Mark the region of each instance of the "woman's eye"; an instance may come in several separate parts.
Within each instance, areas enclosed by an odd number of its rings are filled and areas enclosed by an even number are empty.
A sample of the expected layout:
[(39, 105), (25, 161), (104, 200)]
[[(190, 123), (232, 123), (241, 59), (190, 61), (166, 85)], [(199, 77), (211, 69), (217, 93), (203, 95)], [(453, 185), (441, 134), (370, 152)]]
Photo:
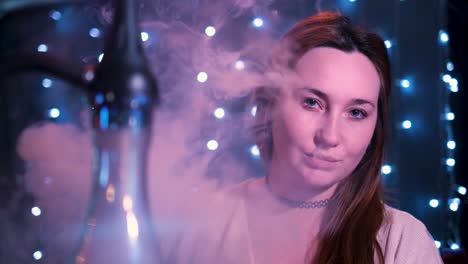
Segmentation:
[(303, 105), (309, 108), (311, 108), (320, 107), (320, 103), (315, 99), (311, 98), (305, 98), (303, 101)]
[(358, 109), (354, 109), (350, 111), (351, 117), (357, 119), (362, 119), (366, 117), (367, 117), (367, 113), (365, 111)]

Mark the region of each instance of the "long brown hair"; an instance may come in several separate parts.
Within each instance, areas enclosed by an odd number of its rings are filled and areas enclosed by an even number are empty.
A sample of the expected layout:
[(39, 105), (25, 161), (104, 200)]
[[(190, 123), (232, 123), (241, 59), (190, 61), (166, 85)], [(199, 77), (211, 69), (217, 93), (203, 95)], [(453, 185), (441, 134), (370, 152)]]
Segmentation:
[[(386, 133), (388, 100), (391, 86), (389, 61), (387, 51), (382, 39), (376, 34), (353, 25), (348, 18), (338, 13), (330, 12), (322, 12), (305, 19), (293, 26), (280, 41), (277, 49), (272, 57), (272, 64), (281, 64), (293, 70), (298, 59), (312, 48), (321, 47), (331, 47), (346, 52), (356, 51), (362, 53), (373, 63), (380, 77), (380, 89), (378, 101), (378, 116), (375, 130), (370, 143), (362, 159), (351, 175), (340, 182), (328, 208), (327, 222), (323, 225), (319, 234), (318, 248), (311, 263), (325, 264), (338, 263), (357, 263), (361, 264), (374, 263), (374, 253), (378, 258), (380, 263), (384, 262), (382, 250), (376, 239), (377, 234), (384, 219), (384, 212), (383, 193), (380, 178), (380, 169), (383, 162)], [(258, 88), (253, 98), (257, 108), (255, 131), (256, 141), (260, 148), (261, 155), (264, 162), (268, 163), (271, 158), (273, 147), (271, 132), (271, 121), (269, 111), (274, 104), (276, 96), (272, 95), (268, 88)]]

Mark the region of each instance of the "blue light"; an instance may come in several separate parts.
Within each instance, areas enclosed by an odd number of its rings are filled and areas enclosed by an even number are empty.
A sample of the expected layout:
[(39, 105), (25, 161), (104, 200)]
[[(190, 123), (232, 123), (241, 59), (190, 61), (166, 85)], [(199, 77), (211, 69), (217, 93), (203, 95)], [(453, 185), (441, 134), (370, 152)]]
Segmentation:
[(60, 110), (57, 108), (53, 108), (49, 110), (49, 117), (54, 119), (59, 117), (60, 115)]
[(62, 15), (59, 11), (55, 10), (52, 10), (49, 14), (50, 18), (56, 21), (60, 20), (62, 16)]
[(100, 128), (104, 130), (109, 128), (109, 109), (106, 107), (102, 107), (99, 112), (99, 118)]
[(454, 212), (458, 211), (460, 203), (460, 199), (458, 198), (453, 198), (455, 199), (450, 199), (449, 202), (449, 209)]
[(40, 216), (42, 212), (40, 208), (36, 206), (35, 206), (31, 208), (31, 214), (35, 216)]
[(48, 79), (49, 78), (44, 78), (42, 81), (42, 86), (45, 88), (50, 88), (52, 85), (52, 80)]
[(402, 127), (405, 129), (410, 129), (412, 126), (412, 122), (408, 120), (406, 120), (402, 122)]
[(467, 193), (467, 189), (463, 186), (459, 186), (457, 189), (458, 193), (462, 194), (460, 195), (465, 195)]
[(447, 148), (452, 150), (456, 148), (456, 142), (452, 140), (451, 140), (447, 142)]
[(389, 165), (384, 165), (383, 167), (382, 165), (381, 172), (386, 175), (387, 175), (391, 173), (392, 171), (392, 167)]
[(349, 0), (349, 2), (355, 2), (357, 0)]
[(439, 205), (439, 200), (437, 199), (432, 199), (429, 201), (429, 205), (434, 208), (437, 208)]
[(447, 113), (446, 114), (446, 120), (451, 121), (455, 119), (455, 114), (451, 112)]
[(441, 242), (437, 240), (434, 240), (434, 242), (437, 248), (440, 248), (441, 246)]
[(450, 248), (453, 250), (458, 250), (459, 249), (459, 245), (456, 243), (451, 243)]
[(451, 158), (447, 158), (449, 159), (446, 159), (446, 165), (451, 167), (455, 166), (455, 159)]
[(109, 177), (109, 169), (110, 165), (109, 152), (107, 151), (103, 151), (101, 158), (101, 163), (99, 177), (99, 182), (102, 187), (106, 187), (108, 183)]
[(454, 64), (452, 62), (448, 62), (447, 61), (446, 66), (447, 71), (453, 71), (454, 69)]
[(439, 40), (442, 44), (446, 44), (449, 40), (449, 36), (444, 30), (440, 30), (439, 33)]
[(459, 89), (458, 90), (458, 85), (454, 86), (450, 85), (450, 91), (454, 93), (457, 93)]
[(39, 250), (38, 250), (33, 253), (33, 257), (35, 260), (39, 260), (42, 259), (43, 255), (41, 251)]
[(89, 31), (89, 35), (94, 38), (98, 38), (99, 37), (101, 33), (99, 29), (95, 28), (91, 28)]
[(253, 26), (259, 28), (263, 26), (264, 24), (264, 23), (263, 19), (256, 17), (258, 18), (255, 18), (252, 22)]
[(99, 64), (101, 62), (104, 56), (104, 53), (100, 53), (98, 57)]
[(146, 42), (149, 38), (149, 34), (146, 32), (141, 32), (141, 38), (143, 42)]
[(40, 52), (47, 52), (48, 50), (48, 46), (44, 44), (40, 44), (39, 46), (38, 44), (37, 51)]
[(449, 83), (452, 78), (451, 77), (449, 74), (444, 74), (442, 78), (442, 79), (445, 83)]
[(385, 40), (384, 42), (387, 49), (390, 49), (392, 46), (392, 42), (389, 40)]
[(404, 88), (409, 88), (411, 84), (409, 80), (405, 79), (402, 79), (400, 82), (400, 86)]
[(97, 93), (95, 96), (95, 103), (97, 104), (101, 104), (104, 102), (104, 98), (105, 99), (103, 94), (101, 93)]
[(255, 157), (259, 157), (260, 155), (260, 151), (257, 145), (254, 145), (250, 147), (250, 153)]
[(454, 87), (454, 86), (458, 87), (458, 80), (455, 78), (451, 78), (449, 81), (450, 86)]

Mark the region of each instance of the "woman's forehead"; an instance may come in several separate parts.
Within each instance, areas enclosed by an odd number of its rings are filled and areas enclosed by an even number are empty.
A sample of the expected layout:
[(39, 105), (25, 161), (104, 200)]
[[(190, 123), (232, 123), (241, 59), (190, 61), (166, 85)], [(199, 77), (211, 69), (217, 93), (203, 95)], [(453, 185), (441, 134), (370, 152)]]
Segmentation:
[(350, 97), (355, 98), (360, 98), (377, 101), (380, 88), (380, 77), (373, 63), (363, 54), (355, 51), (351, 52), (345, 52), (334, 48), (322, 47), (312, 49), (303, 55), (297, 62), (295, 69), (295, 74), (297, 79), (295, 88), (311, 88), (327, 94), (331, 97), (336, 96), (346, 98)]

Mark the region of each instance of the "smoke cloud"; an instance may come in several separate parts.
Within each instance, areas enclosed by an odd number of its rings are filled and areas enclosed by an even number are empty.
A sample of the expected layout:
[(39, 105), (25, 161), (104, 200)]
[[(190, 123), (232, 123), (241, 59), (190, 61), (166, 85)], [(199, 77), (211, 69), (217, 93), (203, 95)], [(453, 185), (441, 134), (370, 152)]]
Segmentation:
[[(278, 84), (279, 78), (265, 73), (266, 61), (280, 33), (277, 29), (282, 22), (277, 13), (269, 10), (272, 0), (228, 0), (224, 1), (192, 0), (144, 1), (144, 6), (154, 17), (146, 15), (141, 27), (151, 36), (144, 45), (151, 66), (159, 81), (162, 103), (155, 111), (148, 165), (148, 190), (152, 207), (160, 209), (173, 203), (182, 202), (187, 192), (212, 191), (259, 175), (260, 160), (250, 159), (248, 147), (255, 142), (249, 132), (251, 117), (248, 97), (256, 87), (270, 85), (273, 79)], [(75, 245), (87, 210), (92, 184), (92, 142), (89, 118), (83, 118), (84, 129), (70, 124), (58, 124), (46, 122), (32, 126), (23, 131), (17, 146), (18, 153), (27, 164), (26, 181), (27, 188), (37, 197), (37, 204), (42, 210), (39, 226), (41, 240), (46, 241), (45, 245), (50, 263), (62, 263)], [(270, 17), (263, 29), (255, 28), (250, 22), (255, 15)], [(212, 112), (218, 107), (222, 107), (227, 111), (224, 119), (216, 119)], [(211, 151), (206, 148), (206, 142), (212, 138), (219, 142), (218, 150)], [(203, 32), (207, 26), (214, 26), (217, 32), (211, 38)], [(204, 71), (208, 76), (206, 83), (197, 82), (197, 75)], [(103, 21), (109, 22), (109, 11), (107, 7), (102, 10)], [(83, 116), (89, 116), (89, 110), (83, 110)]]

